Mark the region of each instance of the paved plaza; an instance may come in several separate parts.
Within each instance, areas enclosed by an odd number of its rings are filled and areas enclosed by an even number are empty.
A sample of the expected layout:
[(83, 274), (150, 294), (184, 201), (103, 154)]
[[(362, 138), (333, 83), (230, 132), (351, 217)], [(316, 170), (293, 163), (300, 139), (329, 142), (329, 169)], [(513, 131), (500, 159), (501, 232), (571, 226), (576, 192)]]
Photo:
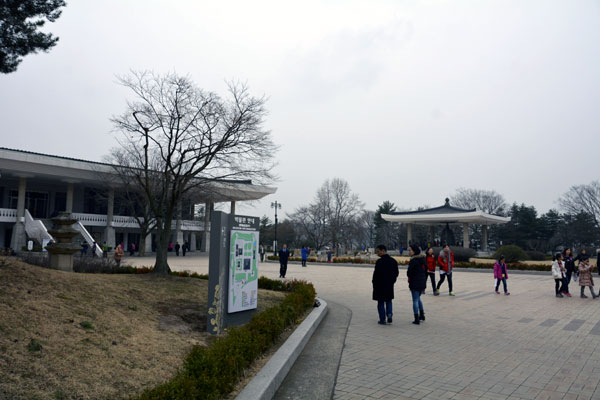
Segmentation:
[[(454, 297), (449, 297), (445, 282), (441, 296), (433, 297), (429, 288), (423, 299), (427, 321), (419, 326), (412, 325), (412, 307), (404, 270), (401, 270), (394, 303), (394, 323), (383, 327), (377, 324), (376, 303), (371, 300), (371, 284), (372, 268), (313, 265), (303, 268), (298, 264), (289, 264), (287, 277), (311, 281), (315, 286), (319, 296), (346, 306), (352, 311), (352, 319), (347, 334), (333, 399), (600, 399), (600, 300), (579, 299), (579, 285), (572, 283), (573, 298), (554, 298), (554, 281), (550, 275), (509, 274), (508, 286), (511, 296), (497, 295), (493, 292), (492, 272), (454, 272)], [(173, 269), (185, 269), (205, 273), (209, 270), (206, 257), (193, 257), (169, 259)], [(278, 278), (279, 264), (265, 263), (261, 265), (261, 274), (271, 278)], [(136, 259), (136, 265), (148, 265), (152, 262)]]

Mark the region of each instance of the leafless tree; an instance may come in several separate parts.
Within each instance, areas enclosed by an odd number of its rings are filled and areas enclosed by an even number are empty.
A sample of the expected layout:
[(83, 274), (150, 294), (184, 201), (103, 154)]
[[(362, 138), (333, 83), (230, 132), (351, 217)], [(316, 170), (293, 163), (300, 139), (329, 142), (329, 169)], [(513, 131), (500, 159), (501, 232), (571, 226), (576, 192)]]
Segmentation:
[(468, 189), (464, 188), (459, 188), (451, 198), (451, 203), (457, 207), (469, 209), (476, 208), (490, 214), (500, 215), (504, 215), (507, 209), (506, 201), (502, 195), (493, 190)]
[(596, 227), (600, 230), (600, 181), (596, 180), (589, 184), (575, 185), (573, 186), (558, 201), (560, 206), (567, 214), (576, 215), (582, 212), (592, 216)]
[(351, 191), (348, 183), (344, 179), (335, 178), (331, 180), (326, 180), (318, 190), (314, 200), (308, 206), (300, 207), (290, 216), (296, 224), (302, 227), (305, 235), (316, 242), (315, 238), (319, 238), (319, 243), (330, 244), (337, 249), (338, 245), (351, 245), (353, 240), (352, 236), (359, 216), (363, 208), (363, 204), (357, 195)]
[(132, 91), (136, 100), (128, 102), (127, 109), (122, 115), (113, 117), (112, 121), (119, 136), (120, 147), (114, 150), (109, 157), (127, 173), (129, 178), (140, 190), (156, 223), (158, 240), (154, 273), (167, 274), (170, 270), (167, 261), (167, 248), (178, 203), (187, 194), (196, 189), (208, 190), (214, 182), (235, 179), (253, 179), (265, 183), (272, 180), (273, 155), (276, 148), (272, 142), (270, 133), (263, 128), (263, 122), (266, 114), (265, 99), (251, 96), (246, 85), (234, 83), (228, 85), (228, 98), (221, 98), (217, 94), (200, 89), (187, 77), (174, 74), (159, 75), (149, 72), (133, 72), (127, 76), (119, 78), (119, 83)]

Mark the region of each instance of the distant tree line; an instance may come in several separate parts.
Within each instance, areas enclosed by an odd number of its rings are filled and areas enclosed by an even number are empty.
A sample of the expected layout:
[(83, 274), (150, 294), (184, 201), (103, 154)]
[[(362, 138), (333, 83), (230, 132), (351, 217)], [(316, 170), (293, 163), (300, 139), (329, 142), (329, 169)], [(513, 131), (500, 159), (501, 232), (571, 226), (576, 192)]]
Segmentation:
[[(511, 221), (503, 225), (491, 225), (488, 230), (488, 241), (492, 248), (510, 244), (516, 245), (531, 253), (549, 253), (567, 246), (577, 248), (600, 246), (600, 182), (594, 181), (589, 184), (573, 186), (558, 199), (559, 209), (552, 209), (540, 216), (535, 207), (521, 203), (508, 204), (502, 195), (492, 190), (458, 188), (450, 198), (451, 205), (467, 209), (477, 209), (491, 214), (511, 217)], [(374, 210), (367, 210), (357, 194), (351, 191), (348, 182), (338, 177), (323, 183), (310, 203), (297, 208), (278, 224), (277, 235), (279, 246), (285, 243), (290, 247), (297, 248), (306, 245), (318, 250), (326, 247), (357, 250), (371, 248), (380, 243), (391, 249), (406, 248), (406, 225), (385, 221), (381, 215), (403, 210), (389, 200), (384, 201)], [(273, 222), (266, 216), (261, 219), (261, 242), (270, 248), (275, 238)], [(412, 235), (415, 242), (426, 244), (430, 242), (428, 226), (414, 225)], [(481, 248), (482, 233), (481, 225), (469, 225), (470, 247)], [(462, 238), (462, 225), (452, 225), (456, 238)], [(435, 228), (438, 237), (442, 226)], [(423, 206), (416, 209), (425, 209), (430, 207)]]

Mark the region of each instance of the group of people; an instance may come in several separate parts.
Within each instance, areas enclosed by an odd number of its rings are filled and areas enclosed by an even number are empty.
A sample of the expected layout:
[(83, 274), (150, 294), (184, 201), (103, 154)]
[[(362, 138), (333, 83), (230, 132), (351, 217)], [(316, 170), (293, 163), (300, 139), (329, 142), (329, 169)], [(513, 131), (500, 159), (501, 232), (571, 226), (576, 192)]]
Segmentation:
[(174, 244), (172, 243), (174, 242), (169, 242), (168, 247), (168, 251), (170, 252), (175, 251), (176, 256), (179, 256), (180, 252), (180, 250), (182, 251), (182, 255), (185, 256), (187, 251), (189, 250), (189, 246), (187, 242), (184, 242), (181, 246), (178, 241)]
[[(425, 292), (428, 280), (430, 280), (434, 296), (439, 296), (441, 286), (447, 279), (448, 283), (449, 295), (454, 296), (452, 277), (452, 273), (454, 266), (454, 254), (450, 249), (449, 245), (444, 244), (443, 248), (436, 257), (433, 248), (428, 248), (424, 255), (417, 244), (411, 244), (408, 249), (410, 259), (407, 270), (407, 277), (409, 289), (411, 293), (414, 320), (413, 324), (419, 325), (426, 318), (421, 297)], [(394, 297), (394, 285), (399, 274), (399, 269), (397, 261), (388, 255), (385, 245), (380, 245), (375, 249), (380, 258), (376, 262), (372, 280), (373, 288), (373, 300), (376, 300), (379, 317), (378, 323), (383, 325), (392, 323), (393, 317), (393, 310), (392, 301)], [(505, 295), (510, 295), (507, 289), (508, 270), (503, 254), (494, 265), (495, 293), (500, 294), (499, 286), (502, 282)], [(439, 268), (440, 278), (436, 286), (435, 273), (437, 265)]]
[[(288, 261), (289, 261), (290, 253), (289, 249), (287, 248), (287, 244), (283, 244), (283, 246), (278, 253), (280, 265), (280, 278), (284, 278), (286, 277)], [(307, 267), (308, 257), (311, 251), (310, 247), (304, 245), (301, 250), (301, 263), (302, 267)], [(259, 248), (259, 252), (261, 257), (261, 261), (265, 260), (264, 259), (264, 247), (261, 245)]]
[[(589, 298), (584, 294), (585, 287), (588, 287), (593, 299), (598, 297), (594, 290), (594, 284), (592, 274), (593, 267), (590, 262), (590, 258), (585, 249), (582, 249), (579, 254), (574, 258), (572, 248), (566, 248), (562, 253), (558, 253), (553, 256), (552, 270), (552, 274), (555, 281), (555, 295), (560, 298), (572, 296), (569, 289), (569, 285), (572, 279), (579, 282), (581, 298)], [(598, 256), (600, 264), (600, 253)]]

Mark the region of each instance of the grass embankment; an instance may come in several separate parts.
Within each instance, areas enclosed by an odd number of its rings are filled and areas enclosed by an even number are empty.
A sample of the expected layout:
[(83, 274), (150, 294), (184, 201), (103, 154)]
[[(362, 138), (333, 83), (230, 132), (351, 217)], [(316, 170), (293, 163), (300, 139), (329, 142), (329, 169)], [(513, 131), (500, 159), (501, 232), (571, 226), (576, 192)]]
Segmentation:
[[(208, 284), (207, 280), (176, 277), (157, 278), (151, 275), (120, 275), (68, 273), (29, 265), (15, 260), (0, 259), (0, 398), (21, 399), (109, 399), (128, 398), (171, 378), (182, 365), (182, 361), (194, 345), (206, 345), (210, 339), (205, 331)], [(286, 294), (259, 289), (259, 311), (279, 304)]]

